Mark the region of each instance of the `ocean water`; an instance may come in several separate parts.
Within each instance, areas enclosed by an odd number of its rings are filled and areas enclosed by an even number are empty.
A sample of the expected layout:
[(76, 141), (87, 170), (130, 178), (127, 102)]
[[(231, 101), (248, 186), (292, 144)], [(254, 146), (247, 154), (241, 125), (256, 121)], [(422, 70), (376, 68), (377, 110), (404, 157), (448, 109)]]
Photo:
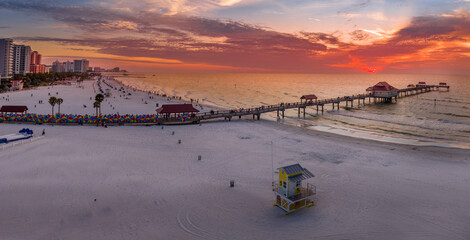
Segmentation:
[[(125, 84), (138, 89), (148, 91), (153, 91), (173, 96), (180, 96), (184, 99), (199, 99), (200, 103), (212, 106), (218, 106), (231, 109), (253, 107), (284, 102), (297, 102), (302, 95), (309, 94), (314, 94), (320, 99), (364, 93), (366, 88), (384, 80), (396, 88), (404, 88), (409, 84), (415, 84), (422, 80), (429, 84), (438, 84), (445, 81), (451, 87), (449, 92), (443, 90), (430, 92), (407, 97), (399, 98), (398, 103), (386, 104), (382, 103), (359, 106), (356, 100), (354, 108), (345, 108), (345, 103), (341, 104), (340, 110), (332, 110), (332, 105), (325, 105), (325, 113), (318, 112), (313, 108), (307, 108), (307, 118), (298, 119), (296, 110), (286, 110), (286, 118), (281, 122), (322, 131), (362, 138), (373, 139), (379, 141), (395, 142), (416, 145), (430, 145), (447, 147), (470, 148), (470, 76), (444, 75), (410, 75), (382, 74), (272, 74), (250, 73), (131, 73), (127, 75), (119, 74), (111, 74)], [(275, 113), (262, 115), (262, 118), (276, 121)]]

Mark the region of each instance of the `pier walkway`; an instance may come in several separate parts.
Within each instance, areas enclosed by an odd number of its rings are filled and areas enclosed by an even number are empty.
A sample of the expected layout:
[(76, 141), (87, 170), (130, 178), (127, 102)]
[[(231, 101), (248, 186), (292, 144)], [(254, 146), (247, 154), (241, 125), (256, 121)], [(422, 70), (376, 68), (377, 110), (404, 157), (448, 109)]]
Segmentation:
[[(368, 99), (368, 103), (371, 103), (371, 99), (374, 99), (374, 103), (379, 102), (391, 101), (392, 98), (375, 97), (372, 93), (367, 93), (341, 97), (309, 101), (288, 103), (282, 103), (274, 105), (265, 105), (253, 108), (242, 108), (234, 110), (220, 111), (214, 111), (196, 114), (184, 121), (186, 122), (201, 123), (199, 122), (215, 119), (219, 119), (230, 120), (237, 117), (240, 118), (243, 116), (251, 116), (259, 121), (262, 113), (276, 112), (278, 118), (285, 118), (285, 111), (289, 109), (297, 109), (299, 119), (302, 115), (304, 119), (306, 115), (306, 107), (315, 107), (317, 112), (324, 112), (325, 105), (332, 104), (332, 109), (339, 109), (341, 103), (345, 103), (346, 107), (354, 107), (354, 103), (357, 99), (357, 105), (366, 104), (366, 99)], [(417, 85), (415, 86), (410, 84), (409, 87), (402, 89), (398, 89), (398, 95), (393, 97), (396, 101), (399, 97), (403, 97), (439, 90), (442, 88), (448, 90), (450, 86), (441, 84), (439, 85)], [(162, 124), (181, 123), (181, 120), (174, 118), (159, 118), (158, 123)]]

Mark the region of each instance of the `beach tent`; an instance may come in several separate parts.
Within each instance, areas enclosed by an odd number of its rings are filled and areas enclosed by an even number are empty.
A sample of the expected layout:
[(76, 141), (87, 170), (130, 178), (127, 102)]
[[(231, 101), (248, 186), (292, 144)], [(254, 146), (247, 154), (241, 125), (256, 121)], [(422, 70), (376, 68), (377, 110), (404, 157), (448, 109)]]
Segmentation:
[(0, 108), (0, 112), (3, 113), (27, 113), (28, 109), (27, 106), (3, 106)]

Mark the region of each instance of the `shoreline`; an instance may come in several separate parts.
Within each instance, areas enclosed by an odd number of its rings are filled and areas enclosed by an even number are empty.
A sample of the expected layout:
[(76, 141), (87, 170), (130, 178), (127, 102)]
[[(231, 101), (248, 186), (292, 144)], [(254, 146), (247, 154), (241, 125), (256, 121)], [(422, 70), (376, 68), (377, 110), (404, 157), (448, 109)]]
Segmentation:
[[(435, 146), (426, 146), (412, 145), (401, 143), (388, 142), (384, 141), (380, 141), (364, 138), (358, 138), (353, 136), (349, 136), (337, 134), (329, 132), (315, 130), (297, 126), (287, 124), (279, 123), (267, 120), (261, 120), (268, 125), (276, 128), (289, 130), (291, 132), (305, 133), (306, 135), (318, 137), (325, 137), (330, 139), (334, 139), (335, 142), (338, 141), (351, 144), (359, 144), (379, 148), (395, 149), (400, 148), (408, 150), (417, 150), (415, 151), (425, 150), (428, 152), (440, 153), (444, 155), (447, 154), (453, 154), (458, 153), (463, 155), (461, 156), (470, 156), (470, 149), (453, 147)], [(300, 131), (297, 129), (302, 129), (307, 131)], [(470, 162), (470, 157), (468, 157), (468, 161)]]

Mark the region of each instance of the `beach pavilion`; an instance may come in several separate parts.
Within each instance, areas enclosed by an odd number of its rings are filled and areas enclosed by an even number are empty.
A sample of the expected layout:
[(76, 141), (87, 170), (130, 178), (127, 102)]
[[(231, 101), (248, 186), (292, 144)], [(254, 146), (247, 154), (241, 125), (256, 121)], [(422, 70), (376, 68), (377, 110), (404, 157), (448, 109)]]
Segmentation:
[(5, 106), (5, 105), (0, 108), (0, 113), (4, 114), (5, 113), (27, 113), (28, 109), (27, 106)]
[(190, 113), (192, 117), (196, 113), (200, 111), (195, 108), (194, 108), (192, 104), (164, 104), (164, 105), (156, 110), (159, 116), (163, 116), (162, 117), (167, 119), (172, 117), (171, 114), (174, 114), (175, 119), (179, 113), (180, 114)]
[(373, 98), (374, 96), (374, 103), (377, 99), (380, 101), (387, 102), (391, 102), (394, 97), (396, 101), (397, 100), (398, 94), (398, 89), (392, 86), (386, 82), (380, 82), (375, 85), (366, 89), (366, 91), (371, 92), (372, 96)]
[(317, 100), (317, 96), (313, 94), (309, 94), (311, 95), (304, 95), (300, 98), (301, 100), (301, 104), (304, 99), (305, 101), (306, 102), (313, 102), (313, 100)]

